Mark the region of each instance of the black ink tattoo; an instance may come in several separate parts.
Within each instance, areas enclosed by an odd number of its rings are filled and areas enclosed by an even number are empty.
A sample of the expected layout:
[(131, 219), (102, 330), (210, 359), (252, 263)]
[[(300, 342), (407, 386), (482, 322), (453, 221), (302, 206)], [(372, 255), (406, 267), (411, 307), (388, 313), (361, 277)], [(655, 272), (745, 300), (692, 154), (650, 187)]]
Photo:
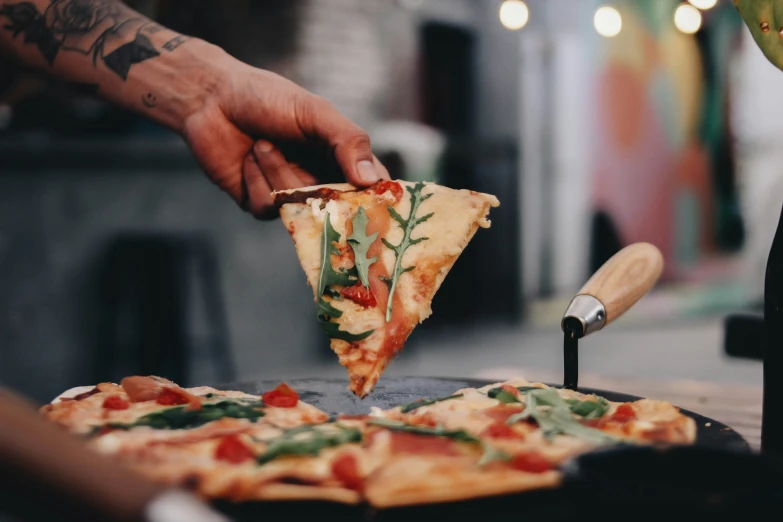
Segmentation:
[(148, 93), (143, 96), (142, 97), (142, 102), (146, 107), (151, 108), (155, 108), (158, 104), (157, 98), (154, 94), (150, 93)]
[[(30, 1), (0, 4), (0, 16), (10, 21), (1, 27), (12, 32), (14, 38), (22, 34), (24, 44), (32, 44), (36, 46), (49, 65), (53, 65), (58, 54), (65, 51), (77, 52), (92, 57), (94, 67), (100, 61), (125, 81), (132, 66), (161, 55), (147, 35), (152, 35), (164, 29), (160, 26), (132, 12), (117, 0), (50, 0), (49, 6), (42, 12)], [(171, 51), (183, 43), (187, 38), (183, 36), (177, 36), (165, 44), (164, 49)]]
[(149, 59), (159, 56), (160, 52), (155, 49), (149, 38), (137, 32), (135, 41), (122, 45), (104, 57), (104, 63), (108, 67), (126, 81), (131, 66)]
[(188, 40), (188, 37), (181, 35), (179, 35), (166, 42), (163, 46), (164, 49), (170, 52), (175, 50), (178, 47)]
[(142, 31), (150, 35), (155, 34), (165, 29), (161, 26), (155, 23), (150, 23), (145, 25), (144, 25), (141, 30)]

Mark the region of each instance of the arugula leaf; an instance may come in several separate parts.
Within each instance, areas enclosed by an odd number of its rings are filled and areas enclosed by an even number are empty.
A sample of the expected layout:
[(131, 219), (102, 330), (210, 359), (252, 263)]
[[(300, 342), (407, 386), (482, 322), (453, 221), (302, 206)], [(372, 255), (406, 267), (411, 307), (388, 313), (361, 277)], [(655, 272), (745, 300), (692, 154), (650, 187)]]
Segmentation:
[(340, 329), (338, 324), (330, 320), (342, 317), (342, 312), (322, 297), (325, 295), (338, 300), (342, 300), (339, 292), (329, 287), (333, 285), (346, 287), (354, 284), (356, 280), (351, 272), (343, 269), (335, 271), (331, 263), (331, 254), (340, 255), (334, 243), (339, 242), (341, 236), (332, 226), (330, 216), (327, 211), (324, 220), (321, 242), (321, 267), (319, 277), (317, 293), (317, 318), (321, 327), (329, 337), (343, 340), (347, 342), (354, 342), (362, 340), (370, 336), (375, 330), (371, 330), (357, 334), (350, 333)]
[(427, 399), (419, 399), (416, 401), (401, 406), (401, 413), (407, 413), (415, 410), (421, 407), (431, 405), (440, 402), (458, 398), (463, 397), (463, 393), (450, 396), (437, 398)]
[(333, 227), (331, 223), (330, 214), (327, 212), (324, 219), (324, 224), (321, 241), (321, 267), (318, 284), (318, 292), (319, 296), (323, 296), (328, 286), (336, 285), (345, 287), (353, 285), (356, 280), (352, 278), (350, 272), (342, 269), (338, 272), (332, 267), (330, 254), (339, 255), (339, 250), (333, 245), (340, 241), (341, 235)]
[[(188, 405), (176, 406), (147, 414), (130, 423), (112, 423), (107, 426), (116, 429), (127, 430), (137, 427), (145, 426), (154, 429), (191, 429), (222, 418), (244, 418), (254, 421), (265, 415), (262, 402), (258, 401), (241, 402), (237, 401), (223, 401), (212, 404), (204, 404), (198, 409), (187, 409)], [(104, 427), (97, 427), (96, 432)]]
[[(502, 399), (498, 399), (498, 395), (500, 395), (504, 391), (502, 387), (495, 387), (488, 390), (487, 394), (489, 398), (494, 398), (500, 400), (505, 403), (521, 402), (512, 395), (511, 393), (505, 392), (512, 397), (514, 397), (514, 400), (508, 400), (508, 397), (503, 396), (506, 400)], [(529, 386), (517, 387), (520, 392), (526, 392), (532, 390), (538, 390), (543, 388)]]
[(569, 404), (571, 412), (584, 418), (585, 419), (594, 419), (602, 417), (609, 409), (609, 405), (605, 398), (597, 397), (597, 401), (589, 400), (582, 401), (575, 399), (568, 399), (565, 401)]
[(395, 253), (396, 261), (390, 278), (382, 278), (389, 287), (389, 292), (385, 318), (386, 322), (391, 321), (393, 298), (399, 278), (402, 274), (414, 269), (414, 266), (402, 268), (402, 258), (408, 248), (428, 239), (424, 237), (413, 239), (411, 235), (415, 227), (431, 218), (433, 213), (417, 218), (416, 214), (422, 202), (430, 198), (433, 194), (421, 195), (424, 186), (424, 182), (418, 182), (412, 187), (405, 186), (411, 197), (411, 209), (408, 219), (403, 218), (391, 205), (387, 207), (391, 217), (403, 228), (403, 238), (399, 244), (395, 245), (382, 238), (383, 244)]
[(546, 437), (550, 439), (558, 434), (571, 435), (596, 445), (603, 445), (621, 442), (617, 438), (609, 435), (599, 430), (582, 425), (578, 420), (573, 417), (570, 404), (563, 399), (554, 389), (540, 389), (527, 392), (524, 401), (527, 407), (520, 413), (509, 417), (506, 424), (511, 425), (517, 422), (531, 417), (537, 422)]
[(437, 436), (443, 437), (462, 442), (479, 443), (480, 439), (462, 430), (447, 430), (441, 426), (432, 427), (412, 425), (399, 421), (378, 418), (367, 421), (367, 424), (382, 427), (394, 431), (404, 432), (422, 435)]
[(286, 431), (281, 435), (267, 442), (267, 447), (265, 452), (257, 458), (258, 464), (264, 464), (282, 456), (317, 456), (324, 448), (362, 441), (362, 434), (358, 429), (344, 427), (338, 423), (326, 425), (303, 426)]
[(485, 441), (483, 439), (481, 442), (483, 453), (478, 463), (478, 467), (482, 467), (492, 462), (499, 461), (507, 461), (511, 459), (510, 455), (494, 447)]
[(512, 394), (499, 387), (489, 390), (488, 395), (489, 398), (497, 399), (499, 401), (505, 404), (519, 403), (520, 401)]
[(355, 264), (360, 281), (365, 288), (369, 288), (369, 267), (377, 261), (378, 257), (369, 258), (367, 254), (370, 247), (378, 236), (377, 232), (368, 237), (366, 230), (369, 220), (364, 209), (361, 205), (352, 221), (353, 227), (353, 233), (346, 239), (354, 252)]

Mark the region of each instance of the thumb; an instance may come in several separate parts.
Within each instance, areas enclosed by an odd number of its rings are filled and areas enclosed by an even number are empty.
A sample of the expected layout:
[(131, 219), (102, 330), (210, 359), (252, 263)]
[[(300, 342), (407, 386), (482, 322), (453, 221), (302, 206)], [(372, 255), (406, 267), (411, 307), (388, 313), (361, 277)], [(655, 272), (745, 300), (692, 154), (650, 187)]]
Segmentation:
[(360, 127), (343, 115), (330, 103), (324, 99), (316, 96), (310, 96), (302, 111), (300, 118), (300, 127), (305, 134), (316, 138), (328, 144), (333, 151), (335, 158), (348, 182), (356, 186), (369, 186), (383, 179), (389, 179), (389, 174), (373, 154), (369, 135)]

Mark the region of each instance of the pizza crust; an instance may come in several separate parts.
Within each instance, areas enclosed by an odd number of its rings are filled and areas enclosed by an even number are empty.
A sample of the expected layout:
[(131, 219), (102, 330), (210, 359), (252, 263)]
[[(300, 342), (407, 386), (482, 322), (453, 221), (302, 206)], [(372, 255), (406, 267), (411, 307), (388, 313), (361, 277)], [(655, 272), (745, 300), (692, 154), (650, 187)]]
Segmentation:
[(395, 458), (369, 477), (365, 486), (364, 495), (370, 504), (381, 509), (385, 508), (438, 503), (514, 493), (519, 493), (530, 490), (556, 487), (561, 481), (561, 474), (556, 471), (541, 473), (528, 473), (506, 469), (483, 471), (473, 466), (456, 465), (448, 459), (425, 459), (420, 456), (406, 456)]

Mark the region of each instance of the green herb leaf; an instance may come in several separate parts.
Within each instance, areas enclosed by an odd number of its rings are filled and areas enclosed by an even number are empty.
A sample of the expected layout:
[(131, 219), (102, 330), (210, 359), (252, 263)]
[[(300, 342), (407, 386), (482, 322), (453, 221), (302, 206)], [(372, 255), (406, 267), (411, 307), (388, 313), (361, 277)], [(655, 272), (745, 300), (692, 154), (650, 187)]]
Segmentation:
[(357, 429), (345, 427), (337, 423), (332, 424), (309, 425), (288, 430), (281, 435), (267, 442), (266, 451), (257, 458), (258, 464), (264, 464), (280, 457), (287, 456), (316, 456), (325, 448), (351, 443), (362, 441), (362, 433)]
[(352, 278), (350, 272), (343, 270), (337, 271), (332, 267), (331, 260), (331, 254), (340, 255), (334, 244), (340, 241), (341, 236), (332, 226), (329, 213), (326, 213), (322, 235), (321, 246), (321, 267), (318, 284), (318, 296), (324, 295), (328, 286), (352, 286), (356, 280)]
[(331, 254), (340, 254), (334, 244), (340, 241), (340, 235), (332, 226), (330, 216), (327, 211), (324, 221), (321, 243), (321, 267), (319, 277), (316, 304), (317, 302), (317, 318), (321, 327), (329, 337), (343, 340), (347, 342), (354, 342), (362, 340), (370, 336), (374, 330), (354, 334), (340, 329), (337, 323), (332, 322), (332, 319), (339, 319), (343, 312), (336, 308), (323, 298), (324, 295), (337, 300), (342, 300), (339, 292), (330, 287), (333, 285), (346, 287), (351, 286), (356, 282), (351, 271), (343, 270), (335, 271), (331, 263)]
[[(502, 387), (495, 387), (488, 390), (487, 395), (490, 398), (496, 398), (500, 392), (504, 391)], [(529, 386), (515, 387), (521, 393), (533, 390), (538, 390), (543, 388)], [(514, 401), (509, 402), (521, 402), (514, 397)]]
[(506, 453), (494, 447), (485, 441), (481, 441), (483, 453), (478, 463), (478, 467), (482, 467), (492, 462), (499, 461), (508, 461), (511, 457)]
[(585, 419), (594, 419), (601, 418), (609, 409), (609, 404), (603, 397), (597, 397), (595, 401), (591, 400), (586, 400), (568, 399), (565, 401), (569, 404), (571, 412), (584, 418)]
[(498, 388), (494, 394), (491, 393), (493, 390), (487, 395), (491, 398), (494, 398), (502, 403), (507, 404), (519, 403), (520, 401), (512, 394), (502, 389)]
[(560, 434), (574, 436), (596, 445), (612, 444), (620, 442), (618, 439), (599, 430), (585, 426), (573, 417), (570, 404), (563, 399), (554, 389), (538, 389), (527, 392), (524, 400), (526, 407), (524, 411), (508, 418), (507, 424), (512, 425), (517, 422), (531, 417), (536, 421), (548, 439)]
[(367, 254), (370, 247), (378, 236), (377, 232), (368, 237), (366, 230), (369, 220), (364, 209), (361, 205), (352, 221), (353, 227), (353, 232), (347, 239), (348, 244), (350, 245), (354, 253), (355, 263), (359, 278), (365, 288), (369, 288), (369, 267), (378, 260), (378, 256), (369, 258)]
[(379, 418), (369, 420), (366, 424), (382, 427), (393, 431), (397, 431), (423, 435), (443, 437), (462, 442), (479, 443), (479, 439), (462, 430), (447, 430), (441, 426), (431, 427), (409, 425), (403, 422)]
[(391, 217), (403, 228), (403, 237), (399, 245), (394, 245), (385, 239), (382, 239), (384, 245), (395, 253), (396, 259), (394, 267), (390, 278), (389, 291), (385, 318), (386, 322), (391, 321), (393, 298), (399, 278), (402, 274), (413, 269), (413, 266), (403, 269), (402, 264), (402, 258), (409, 247), (427, 239), (423, 238), (412, 239), (411, 235), (415, 227), (432, 217), (433, 213), (428, 214), (420, 218), (415, 217), (421, 203), (430, 197), (433, 194), (423, 195), (421, 193), (424, 187), (424, 182), (418, 182), (412, 187), (405, 187), (411, 196), (411, 209), (408, 219), (403, 218), (392, 206), (387, 207)]
[[(109, 424), (110, 428), (126, 430), (144, 426), (154, 429), (191, 429), (222, 418), (243, 418), (253, 421), (265, 415), (262, 402), (258, 401), (241, 402), (237, 401), (223, 401), (213, 404), (204, 404), (198, 409), (188, 409), (185, 405), (168, 408), (142, 416), (134, 422), (126, 424), (118, 423)], [(95, 431), (99, 431), (102, 427), (98, 427)]]
[(458, 398), (463, 397), (463, 393), (450, 396), (437, 398), (427, 399), (420, 399), (411, 403), (406, 404), (401, 407), (401, 413), (408, 413), (417, 409), (421, 407), (431, 405), (440, 402)]

